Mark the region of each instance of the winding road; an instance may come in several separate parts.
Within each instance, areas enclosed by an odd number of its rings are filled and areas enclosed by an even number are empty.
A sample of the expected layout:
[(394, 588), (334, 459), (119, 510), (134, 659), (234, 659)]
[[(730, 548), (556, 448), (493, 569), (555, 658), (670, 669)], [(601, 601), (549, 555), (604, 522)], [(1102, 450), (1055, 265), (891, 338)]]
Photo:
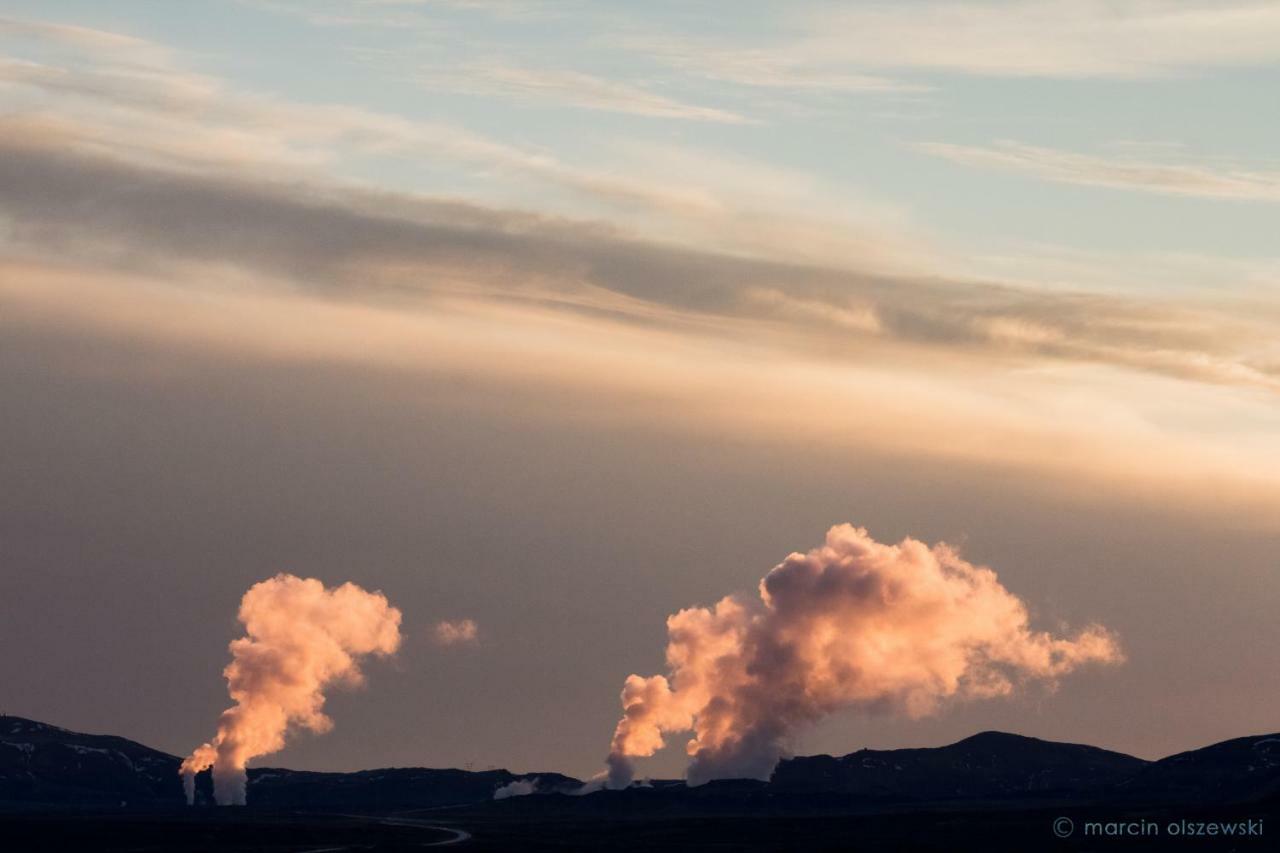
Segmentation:
[[(420, 843), (419, 847), (432, 847), (452, 845), (466, 842), (471, 838), (471, 834), (464, 830), (415, 819), (391, 816), (383, 817), (364, 815), (335, 815), (340, 817), (367, 822), (383, 826), (408, 827), (437, 831), (451, 834), (451, 837), (441, 840)], [(358, 844), (321, 848), (311, 848), (298, 853), (340, 853), (362, 849)]]

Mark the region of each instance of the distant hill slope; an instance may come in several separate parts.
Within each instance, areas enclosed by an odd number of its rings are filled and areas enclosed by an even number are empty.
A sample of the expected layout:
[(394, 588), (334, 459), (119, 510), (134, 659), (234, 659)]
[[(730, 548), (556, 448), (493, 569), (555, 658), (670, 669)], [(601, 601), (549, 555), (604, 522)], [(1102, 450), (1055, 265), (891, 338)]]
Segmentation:
[(1134, 776), (1148, 766), (1146, 760), (1090, 746), (1054, 742), (999, 732), (985, 732), (944, 747), (881, 751), (866, 749), (840, 757), (824, 755), (785, 760), (776, 767), (769, 787), (775, 791), (792, 793), (813, 792), (855, 794), (877, 799), (912, 800), (981, 799), (1096, 793)]
[(1239, 802), (1277, 798), (1280, 794), (1280, 733), (1237, 738), (1192, 751), (1180, 753), (1151, 763), (1117, 787), (1125, 796), (1133, 799), (1190, 802)]
[(122, 802), (183, 802), (183, 793), (178, 771), (180, 759), (121, 737), (78, 733), (20, 717), (0, 716), (0, 801), (78, 804), (118, 804)]

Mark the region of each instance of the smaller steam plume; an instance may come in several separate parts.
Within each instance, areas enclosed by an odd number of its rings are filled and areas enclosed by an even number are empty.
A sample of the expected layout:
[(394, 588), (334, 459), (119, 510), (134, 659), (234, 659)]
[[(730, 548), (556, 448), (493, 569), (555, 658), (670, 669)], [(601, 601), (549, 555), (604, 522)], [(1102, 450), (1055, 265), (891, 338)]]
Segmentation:
[(215, 800), (221, 805), (246, 803), (246, 764), (253, 758), (281, 750), (291, 728), (297, 726), (320, 734), (332, 728), (332, 720), (323, 713), (324, 691), (329, 685), (359, 686), (363, 681), (358, 659), (369, 654), (390, 655), (399, 647), (401, 613), (379, 592), (369, 592), (349, 582), (329, 590), (320, 581), (282, 574), (252, 586), (243, 596), (238, 614), (247, 634), (229, 644), (232, 660), (224, 670), (230, 695), (236, 704), (220, 715), (216, 737), (196, 749), (180, 766), (188, 803), (194, 802), (195, 774), (212, 766)]
[(497, 800), (530, 795), (537, 792), (538, 782), (538, 777), (523, 779), (517, 779), (496, 789), (492, 798)]
[(920, 717), (935, 712), (946, 699), (1004, 696), (1034, 678), (1048, 683), (1086, 663), (1123, 660), (1116, 638), (1102, 626), (1089, 626), (1068, 638), (1030, 629), (1026, 605), (1002, 586), (993, 570), (966, 562), (946, 543), (931, 547), (909, 538), (896, 545), (879, 544), (863, 529), (844, 524), (829, 529), (824, 546), (789, 556), (759, 583), (759, 597), (728, 596), (714, 606), (684, 609), (668, 618), (667, 675), (628, 676), (621, 696), (624, 713), (614, 732), (605, 775), (586, 787), (627, 787), (634, 777), (634, 761), (663, 748), (667, 734), (690, 731), (688, 780), (691, 785), (726, 777), (768, 778), (794, 731), (843, 708)]
[(450, 646), (474, 643), (478, 638), (479, 631), (477, 623), (470, 618), (453, 621), (440, 621), (433, 628), (434, 639), (437, 644), (443, 646)]

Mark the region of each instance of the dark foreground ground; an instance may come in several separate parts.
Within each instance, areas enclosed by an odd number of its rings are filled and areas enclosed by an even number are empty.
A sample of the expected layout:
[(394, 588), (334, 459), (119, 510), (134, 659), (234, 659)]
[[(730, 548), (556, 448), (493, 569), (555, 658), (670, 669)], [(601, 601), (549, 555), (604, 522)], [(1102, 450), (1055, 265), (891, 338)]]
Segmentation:
[[(280, 853), (420, 850), (432, 845), (463, 851), (725, 851), (965, 851), (1033, 853), (1040, 851), (1267, 851), (1280, 849), (1280, 818), (1266, 808), (1158, 809), (1089, 807), (1016, 809), (991, 812), (973, 809), (869, 814), (662, 816), (531, 814), (527, 807), (516, 812), (490, 806), (383, 815), (349, 816), (257, 811), (253, 809), (170, 809), (149, 811), (0, 813), (0, 850), (10, 853), (72, 851), (210, 851)], [(1262, 835), (1225, 838), (1210, 835), (1209, 822), (1261, 821)], [(1097, 834), (1127, 830), (1126, 835)]]

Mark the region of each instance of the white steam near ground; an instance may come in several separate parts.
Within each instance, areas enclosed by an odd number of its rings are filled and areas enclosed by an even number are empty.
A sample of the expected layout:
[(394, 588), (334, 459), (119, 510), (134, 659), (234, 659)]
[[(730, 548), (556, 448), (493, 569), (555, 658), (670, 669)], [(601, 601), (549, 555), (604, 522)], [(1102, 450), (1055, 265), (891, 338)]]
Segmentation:
[(221, 805), (246, 803), (247, 761), (283, 749), (289, 731), (296, 726), (321, 734), (332, 728), (332, 720), (323, 713), (325, 689), (332, 685), (357, 686), (363, 682), (359, 659), (370, 654), (386, 656), (399, 647), (401, 613), (379, 592), (369, 592), (349, 582), (329, 590), (318, 580), (281, 574), (252, 586), (243, 597), (238, 615), (247, 635), (230, 643), (232, 659), (224, 671), (234, 706), (221, 713), (216, 736), (193, 751), (180, 767), (188, 803), (194, 802), (196, 773), (212, 766), (215, 801)]
[(499, 800), (516, 797), (525, 796), (536, 793), (538, 784), (538, 776), (526, 779), (517, 779), (496, 789), (493, 796), (494, 800)]
[(1118, 663), (1124, 659), (1114, 634), (1093, 624), (1066, 638), (1030, 629), (1026, 604), (1002, 586), (993, 570), (966, 562), (946, 543), (931, 547), (909, 538), (894, 546), (877, 542), (863, 529), (846, 524), (830, 528), (823, 546), (787, 557), (759, 583), (759, 597), (727, 596), (712, 606), (685, 609), (668, 618), (667, 675), (628, 676), (621, 695), (624, 714), (615, 730), (605, 773), (586, 787), (627, 787), (634, 778), (636, 759), (651, 756), (666, 744), (667, 735), (688, 731), (689, 784), (730, 777), (768, 778), (794, 732), (842, 709), (901, 714), (914, 718), (934, 713), (945, 700), (1005, 696), (1033, 679), (1049, 684), (1087, 662)]

